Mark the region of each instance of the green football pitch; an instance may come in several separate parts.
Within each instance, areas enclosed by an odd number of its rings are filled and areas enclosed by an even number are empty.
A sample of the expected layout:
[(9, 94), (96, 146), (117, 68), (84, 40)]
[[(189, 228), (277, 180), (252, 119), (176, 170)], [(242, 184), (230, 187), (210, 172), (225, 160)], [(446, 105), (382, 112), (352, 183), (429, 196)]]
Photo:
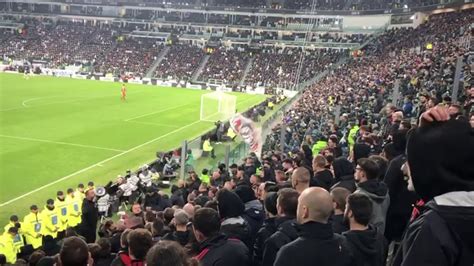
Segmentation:
[[(213, 128), (213, 123), (200, 121), (199, 116), (201, 94), (210, 93), (206, 91), (142, 85), (127, 84), (127, 103), (120, 100), (120, 83), (37, 76), (27, 79), (17, 74), (0, 74), (0, 224), (6, 224), (10, 215), (15, 214), (22, 216), (28, 212), (30, 204), (36, 204), (42, 208), (47, 198), (54, 198), (56, 190), (64, 190), (92, 180), (97, 184), (104, 184), (129, 169), (134, 169), (154, 159), (157, 151), (166, 151), (178, 147), (183, 140), (193, 139)], [(242, 111), (266, 99), (263, 95), (235, 94), (237, 98), (237, 110)]]

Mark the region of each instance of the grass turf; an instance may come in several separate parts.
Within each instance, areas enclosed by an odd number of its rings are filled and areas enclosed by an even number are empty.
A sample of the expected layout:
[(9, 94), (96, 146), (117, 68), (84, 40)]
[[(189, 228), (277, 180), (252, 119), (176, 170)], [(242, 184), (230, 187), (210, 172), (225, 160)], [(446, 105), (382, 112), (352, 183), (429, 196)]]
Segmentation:
[[(7, 223), (10, 215), (17, 214), (21, 217), (28, 212), (30, 204), (36, 204), (42, 208), (47, 198), (54, 198), (57, 190), (65, 190), (70, 187), (75, 188), (77, 184), (93, 181), (97, 184), (103, 184), (129, 169), (133, 169), (154, 159), (156, 151), (167, 151), (179, 146), (184, 139), (193, 139), (213, 128), (213, 123), (199, 121), (200, 96), (209, 91), (193, 90), (132, 84), (127, 84), (127, 102), (120, 102), (120, 84), (116, 83), (37, 76), (27, 80), (16, 74), (0, 74), (0, 223)], [(265, 96), (234, 93), (237, 97), (237, 110), (242, 111), (264, 100)]]

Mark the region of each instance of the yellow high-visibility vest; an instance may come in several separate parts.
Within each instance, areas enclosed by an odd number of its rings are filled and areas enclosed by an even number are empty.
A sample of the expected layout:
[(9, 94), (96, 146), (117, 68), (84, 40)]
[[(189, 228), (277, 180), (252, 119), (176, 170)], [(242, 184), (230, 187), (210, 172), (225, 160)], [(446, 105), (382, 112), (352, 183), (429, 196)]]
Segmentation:
[[(13, 245), (16, 253), (20, 253), (21, 249), (24, 245), (23, 230), (23, 225), (24, 224), (20, 223), (20, 227), (18, 230), (18, 234), (16, 234), (13, 238)], [(6, 227), (5, 225), (5, 231), (4, 235), (9, 235), (8, 232), (9, 229), (14, 226), (14, 224), (10, 222)]]
[(66, 201), (68, 206), (68, 226), (73, 227), (74, 227), (81, 223), (82, 206), (82, 202), (80, 198), (73, 196), (69, 195), (66, 197)]
[(213, 150), (213, 148), (209, 140), (205, 140), (203, 144), (203, 151), (209, 152)]
[(56, 199), (54, 204), (56, 209), (58, 210), (59, 218), (59, 231), (63, 231), (67, 228), (68, 224), (68, 205), (65, 199), (62, 201), (58, 199)]
[(42, 226), (42, 218), (40, 214), (38, 212), (37, 214), (30, 212), (32, 213), (30, 213), (24, 217), (23, 226), (22, 225), (25, 238), (27, 243), (32, 245), (34, 249), (36, 249), (42, 246), (42, 236), (41, 232)]
[(14, 264), (16, 262), (17, 258), (17, 254), (13, 241), (13, 237), (9, 234), (7, 233), (0, 236), (0, 254), (4, 254), (6, 258), (6, 262), (10, 264)]
[(57, 235), (57, 234), (60, 228), (60, 219), (57, 208), (55, 208), (52, 210), (47, 209), (46, 205), (45, 207), (41, 213), (43, 224), (42, 228), (42, 232), (43, 236), (47, 236), (49, 235), (56, 239)]

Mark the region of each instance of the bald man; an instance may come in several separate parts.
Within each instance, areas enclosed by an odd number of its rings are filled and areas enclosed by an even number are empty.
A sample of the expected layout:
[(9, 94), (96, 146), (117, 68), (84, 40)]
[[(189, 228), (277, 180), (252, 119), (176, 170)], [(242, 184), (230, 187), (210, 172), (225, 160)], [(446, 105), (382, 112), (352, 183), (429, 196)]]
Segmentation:
[(331, 215), (333, 207), (332, 198), (330, 194), (325, 189), (317, 187), (312, 187), (304, 190), (301, 194), (298, 199), (297, 217), (299, 236), (296, 240), (282, 247), (278, 253), (275, 262), (274, 266), (292, 266), (296, 265), (301, 266), (312, 265), (325, 266), (352, 265), (352, 259), (348, 248), (346, 245), (343, 237), (337, 234), (333, 233), (332, 226), (328, 221)]
[(301, 194), (305, 189), (309, 187), (311, 178), (309, 170), (303, 167), (298, 167), (293, 171), (291, 179), (292, 179), (292, 184), (293, 188)]

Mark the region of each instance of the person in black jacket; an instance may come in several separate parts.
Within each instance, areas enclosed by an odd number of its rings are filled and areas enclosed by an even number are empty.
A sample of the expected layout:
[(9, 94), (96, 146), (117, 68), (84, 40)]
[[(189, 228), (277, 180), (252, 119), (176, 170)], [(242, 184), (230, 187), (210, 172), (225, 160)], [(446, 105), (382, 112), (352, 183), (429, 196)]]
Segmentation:
[(328, 164), (327, 160), (326, 159), (323, 155), (319, 155), (315, 156), (312, 163), (312, 167), (314, 172), (314, 175), (310, 182), (310, 186), (316, 186), (321, 187), (329, 191), (329, 190), (333, 184), (334, 180), (333, 176), (331, 172), (331, 171), (326, 168)]
[(164, 234), (163, 240), (169, 240), (178, 242), (181, 246), (185, 246), (190, 242), (192, 237), (192, 233), (188, 230), (188, 226), (187, 225), (189, 221), (189, 218), (186, 212), (182, 210), (176, 210), (174, 213), (174, 217), (172, 221), (176, 230), (165, 235)]
[(355, 266), (381, 266), (385, 265), (386, 243), (384, 236), (373, 227), (369, 225), (372, 212), (372, 202), (366, 195), (358, 193), (348, 195), (344, 216), (345, 220), (350, 224), (350, 231), (344, 232), (343, 234), (346, 238), (347, 242), (352, 254)]
[(85, 197), (83, 201), (82, 208), (81, 223), (79, 227), (81, 235), (86, 238), (86, 243), (94, 243), (96, 239), (97, 227), (99, 216), (98, 210), (93, 201), (95, 196), (95, 192), (92, 188), (86, 191)]
[(229, 239), (226, 235), (219, 232), (221, 226), (219, 214), (214, 209), (208, 208), (201, 208), (195, 212), (193, 230), (197, 240), (199, 243), (199, 254), (195, 257), (201, 266), (245, 266), (249, 265), (250, 259), (248, 248), (239, 239)]
[(111, 243), (109, 239), (107, 238), (100, 238), (97, 242), (98, 246), (99, 245), (100, 249), (97, 254), (97, 258), (94, 259), (94, 265), (97, 266), (110, 266), (115, 257), (115, 254), (111, 253)]
[(474, 222), (474, 132), (467, 121), (459, 120), (451, 120), (447, 108), (438, 106), (430, 109), (421, 115), (420, 127), (411, 133), (407, 145), (407, 150), (409, 186), (412, 185), (417, 194), (427, 203), (422, 214), (411, 223), (404, 235), (401, 246), (393, 265), (474, 265), (474, 231), (472, 226)]
[(333, 233), (331, 225), (328, 221), (332, 212), (332, 199), (328, 191), (318, 187), (313, 187), (305, 190), (300, 196), (298, 200), (297, 219), (299, 225), (296, 226), (298, 230), (298, 238), (282, 247), (276, 257), (274, 266), (304, 266), (308, 265), (329, 266), (346, 266), (353, 265), (350, 252), (342, 236)]
[(297, 191), (289, 188), (279, 190), (278, 194), (277, 203), (277, 211), (278, 215), (275, 220), (275, 224), (277, 227), (277, 231), (268, 238), (265, 242), (261, 266), (269, 266), (273, 265), (277, 253), (281, 247), (297, 238), (297, 232), (293, 225), (297, 221), (295, 220), (299, 194)]
[(218, 208), (219, 214), (221, 218), (221, 232), (225, 234), (230, 238), (236, 238), (240, 240), (245, 243), (249, 250), (252, 248), (252, 238), (251, 231), (250, 227), (248, 223), (243, 217), (245, 209), (244, 205), (242, 201), (237, 194), (233, 192), (226, 189), (222, 189), (217, 192), (216, 198), (218, 203)]
[(277, 227), (275, 222), (277, 214), (277, 200), (278, 196), (277, 192), (270, 192), (265, 195), (264, 204), (267, 217), (264, 222), (262, 226), (257, 233), (254, 245), (253, 254), (253, 261), (254, 265), (261, 265), (264, 249), (265, 243), (268, 238), (277, 231)]
[(262, 225), (265, 218), (265, 214), (262, 203), (255, 197), (255, 193), (253, 189), (249, 186), (245, 185), (238, 185), (234, 191), (241, 199), (243, 201), (245, 208), (244, 212), (243, 217), (248, 223), (250, 227), (251, 231), (251, 235), (254, 236), (258, 231)]
[(348, 225), (344, 219), (344, 213), (346, 206), (346, 198), (352, 193), (347, 189), (340, 187), (338, 187), (331, 190), (330, 194), (332, 198), (333, 202), (333, 207), (334, 211), (331, 220), (332, 227), (334, 232), (340, 234), (348, 230), (349, 229)]
[(332, 164), (332, 168), (334, 173), (335, 182), (337, 182), (330, 188), (332, 189), (336, 187), (340, 187), (344, 188), (348, 190), (352, 193), (356, 190), (356, 186), (354, 178), (354, 165), (344, 157), (339, 157), (334, 160)]

